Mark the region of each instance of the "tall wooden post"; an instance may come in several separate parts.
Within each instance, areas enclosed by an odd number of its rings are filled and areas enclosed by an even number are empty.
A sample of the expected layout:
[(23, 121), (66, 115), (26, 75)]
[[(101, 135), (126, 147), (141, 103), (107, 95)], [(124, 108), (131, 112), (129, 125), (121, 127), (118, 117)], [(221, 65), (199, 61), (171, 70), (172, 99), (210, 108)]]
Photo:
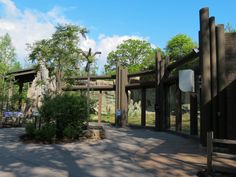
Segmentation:
[(176, 93), (176, 131), (178, 131), (178, 132), (182, 131), (182, 100), (181, 91), (177, 86)]
[(155, 90), (155, 128), (158, 130), (162, 129), (161, 128), (161, 115), (160, 98), (160, 77), (161, 79), (160, 70), (161, 66), (160, 68), (161, 55), (160, 52), (158, 52), (156, 53), (155, 62), (155, 83), (156, 81)]
[(18, 102), (18, 110), (21, 111), (22, 103), (22, 98), (21, 94), (22, 96), (23, 87), (23, 83), (19, 83), (19, 91), (18, 92), (20, 96)]
[(215, 132), (216, 138), (218, 134), (218, 123), (217, 112), (218, 108), (217, 93), (217, 68), (216, 51), (216, 34), (215, 18), (213, 17), (212, 16), (209, 20), (210, 36), (210, 49), (211, 67), (211, 91), (212, 109), (212, 115), (211, 130), (213, 130)]
[(201, 79), (202, 83), (201, 88), (201, 134), (200, 136), (202, 145), (206, 146), (206, 141), (207, 131), (210, 130), (211, 114), (211, 75), (210, 54), (210, 43), (209, 22), (209, 10), (208, 8), (204, 8), (200, 10), (200, 45), (201, 75)]
[(198, 135), (198, 110), (197, 95), (196, 93), (190, 93), (190, 134), (193, 135)]
[(224, 29), (224, 25), (218, 25), (216, 28), (216, 34), (217, 58), (217, 62), (218, 88), (219, 101), (218, 102), (219, 110), (218, 114), (219, 122), (219, 138), (226, 138), (226, 115), (226, 107), (225, 109), (226, 103), (225, 89), (226, 85), (225, 64), (225, 46)]
[(116, 114), (118, 110), (119, 111), (121, 112), (121, 115), (119, 119), (115, 118), (116, 125), (118, 126), (122, 126), (122, 127), (127, 125), (128, 119), (128, 94), (125, 88), (125, 87), (128, 83), (128, 72), (126, 67), (125, 69), (120, 66), (120, 64), (117, 64), (116, 81)]
[(99, 93), (99, 99), (98, 112), (98, 124), (100, 127), (101, 123), (101, 119), (102, 107), (102, 90), (100, 90)]
[(142, 94), (141, 107), (141, 126), (145, 126), (146, 124), (146, 88), (142, 88), (142, 92), (141, 96)]

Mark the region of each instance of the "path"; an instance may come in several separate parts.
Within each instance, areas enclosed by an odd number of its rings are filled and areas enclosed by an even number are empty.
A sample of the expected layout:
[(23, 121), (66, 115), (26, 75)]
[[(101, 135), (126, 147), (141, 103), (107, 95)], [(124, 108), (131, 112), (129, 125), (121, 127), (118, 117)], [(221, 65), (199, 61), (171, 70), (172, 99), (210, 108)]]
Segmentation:
[(23, 128), (16, 128), (0, 129), (0, 177), (7, 177), (75, 177), (124, 177), (128, 176), (132, 177), (175, 176), (194, 176), (198, 170), (202, 168), (202, 165), (205, 161), (199, 150), (199, 146), (196, 142), (166, 133), (155, 132), (147, 130), (135, 130), (127, 128), (123, 129), (118, 129), (106, 127), (106, 132), (107, 138), (98, 142), (82, 142), (60, 145), (59, 144), (49, 145), (24, 144), (20, 142), (17, 137), (25, 132)]

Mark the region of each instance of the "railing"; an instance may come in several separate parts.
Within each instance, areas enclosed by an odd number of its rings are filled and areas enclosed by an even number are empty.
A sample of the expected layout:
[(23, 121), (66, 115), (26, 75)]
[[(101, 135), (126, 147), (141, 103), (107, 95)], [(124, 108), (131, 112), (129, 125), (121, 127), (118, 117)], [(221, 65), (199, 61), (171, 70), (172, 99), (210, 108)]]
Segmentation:
[(236, 145), (236, 140), (220, 139), (214, 139), (214, 135), (212, 131), (207, 133), (207, 172), (210, 173), (213, 171), (213, 163), (212, 165), (213, 160), (213, 156), (223, 158), (231, 159), (235, 160), (236, 159), (236, 155), (226, 153), (222, 153), (214, 152), (213, 147), (214, 147), (214, 143), (219, 143), (223, 144)]

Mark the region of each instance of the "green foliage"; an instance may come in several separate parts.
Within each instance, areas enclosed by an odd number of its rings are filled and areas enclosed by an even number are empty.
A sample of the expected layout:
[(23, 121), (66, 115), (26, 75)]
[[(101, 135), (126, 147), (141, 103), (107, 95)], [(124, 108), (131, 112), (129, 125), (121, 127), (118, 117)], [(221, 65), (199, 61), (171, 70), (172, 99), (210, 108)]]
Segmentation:
[(186, 55), (192, 51), (192, 49), (196, 48), (197, 44), (193, 42), (191, 38), (184, 34), (178, 34), (168, 41), (168, 43), (166, 47), (166, 51), (168, 56), (170, 57), (170, 61), (172, 61), (180, 58)]
[(79, 137), (78, 136), (82, 133), (82, 127), (79, 125), (68, 125), (63, 131), (64, 138), (65, 137), (70, 139), (74, 139)]
[(57, 92), (61, 93), (63, 77), (71, 76), (77, 73), (77, 67), (79, 63), (83, 61), (81, 51), (78, 46), (80, 40), (79, 33), (83, 36), (87, 33), (87, 29), (79, 27), (75, 25), (66, 25), (62, 26), (60, 25), (56, 27), (56, 31), (50, 39), (46, 39), (38, 41), (31, 45), (27, 45), (30, 51), (29, 59), (33, 62), (39, 63), (40, 62), (45, 62), (47, 67), (50, 68), (51, 73), (56, 77), (57, 85)]
[(46, 124), (41, 128), (43, 129), (36, 130), (35, 133), (35, 138), (39, 140), (45, 140), (51, 142), (49, 141), (53, 141), (51, 140), (56, 137), (56, 132), (57, 130), (55, 124)]
[(234, 28), (233, 28), (232, 24), (228, 22), (225, 27), (225, 32), (227, 33), (236, 32), (236, 29)]
[(26, 133), (29, 137), (33, 138), (35, 134), (35, 125), (32, 123), (28, 123), (25, 128)]
[(142, 40), (132, 39), (130, 39), (125, 41), (122, 44), (118, 45), (116, 50), (109, 53), (107, 59), (107, 63), (105, 66), (106, 73), (113, 74), (114, 74), (114, 70), (116, 67), (117, 62), (120, 62), (121, 65), (128, 68), (129, 73), (140, 71), (141, 69), (145, 69), (147, 68), (154, 63), (154, 50), (151, 46), (151, 44), (146, 41)]
[(54, 97), (46, 97), (43, 101), (42, 105), (39, 110), (40, 116), (41, 116), (43, 121), (47, 123), (53, 123), (55, 122), (57, 130), (57, 137), (62, 137), (64, 129), (70, 125), (83, 127), (82, 126), (86, 123), (87, 123), (89, 117), (87, 111), (87, 99), (85, 96), (72, 94), (61, 94), (63, 95), (58, 95)]

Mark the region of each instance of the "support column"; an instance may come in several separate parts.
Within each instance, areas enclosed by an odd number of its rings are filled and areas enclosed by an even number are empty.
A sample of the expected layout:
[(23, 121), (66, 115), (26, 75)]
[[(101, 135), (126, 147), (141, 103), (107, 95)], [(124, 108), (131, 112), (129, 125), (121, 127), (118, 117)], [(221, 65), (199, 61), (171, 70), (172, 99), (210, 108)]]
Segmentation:
[(198, 135), (198, 110), (197, 95), (196, 93), (190, 93), (190, 134), (193, 135)]
[(176, 130), (177, 132), (181, 132), (182, 130), (182, 101), (181, 101), (182, 99), (181, 92), (179, 88), (177, 86), (176, 93)]
[(159, 99), (160, 95), (159, 90), (159, 86), (160, 78), (159, 76), (160, 72), (159, 74), (160, 67), (159, 62), (161, 58), (160, 52), (156, 52), (155, 61), (155, 129), (159, 130), (158, 129), (160, 116), (160, 110)]
[(117, 64), (116, 81), (116, 114), (118, 110), (121, 111), (121, 115), (120, 119), (115, 119), (117, 127), (118, 126), (122, 126), (122, 127), (127, 125), (128, 119), (128, 94), (125, 88), (128, 83), (128, 73), (127, 68), (123, 69), (120, 65), (121, 64)]
[(101, 123), (101, 119), (102, 107), (102, 90), (100, 90), (99, 93), (99, 99), (98, 112), (98, 124), (100, 127)]
[(207, 131), (211, 130), (210, 129), (211, 115), (211, 75), (210, 54), (210, 43), (209, 22), (209, 10), (208, 8), (204, 8), (200, 10), (200, 49), (201, 77), (202, 84), (201, 87), (201, 133), (200, 137), (202, 145), (205, 146), (206, 144)]
[(210, 36), (210, 49), (211, 67), (211, 91), (212, 109), (212, 115), (211, 130), (214, 131), (215, 136), (217, 137), (218, 135), (218, 123), (217, 112), (218, 108), (217, 93), (217, 68), (216, 51), (216, 34), (215, 17), (211, 17), (209, 20)]
[(22, 95), (23, 87), (23, 83), (19, 83), (19, 92), (18, 92), (20, 96), (18, 102), (18, 110), (21, 111), (22, 105)]
[(141, 108), (141, 126), (146, 126), (146, 88), (142, 88), (142, 93)]
[(226, 135), (227, 126), (226, 128), (227, 123), (226, 114), (226, 94), (225, 90), (226, 86), (225, 64), (225, 46), (224, 29), (224, 25), (218, 25), (216, 28), (216, 37), (217, 55), (217, 65), (218, 87), (218, 91), (219, 99), (218, 103), (219, 109), (218, 115), (219, 123), (219, 128), (218, 126), (219, 132), (219, 138), (228, 138), (226, 137), (227, 133)]

